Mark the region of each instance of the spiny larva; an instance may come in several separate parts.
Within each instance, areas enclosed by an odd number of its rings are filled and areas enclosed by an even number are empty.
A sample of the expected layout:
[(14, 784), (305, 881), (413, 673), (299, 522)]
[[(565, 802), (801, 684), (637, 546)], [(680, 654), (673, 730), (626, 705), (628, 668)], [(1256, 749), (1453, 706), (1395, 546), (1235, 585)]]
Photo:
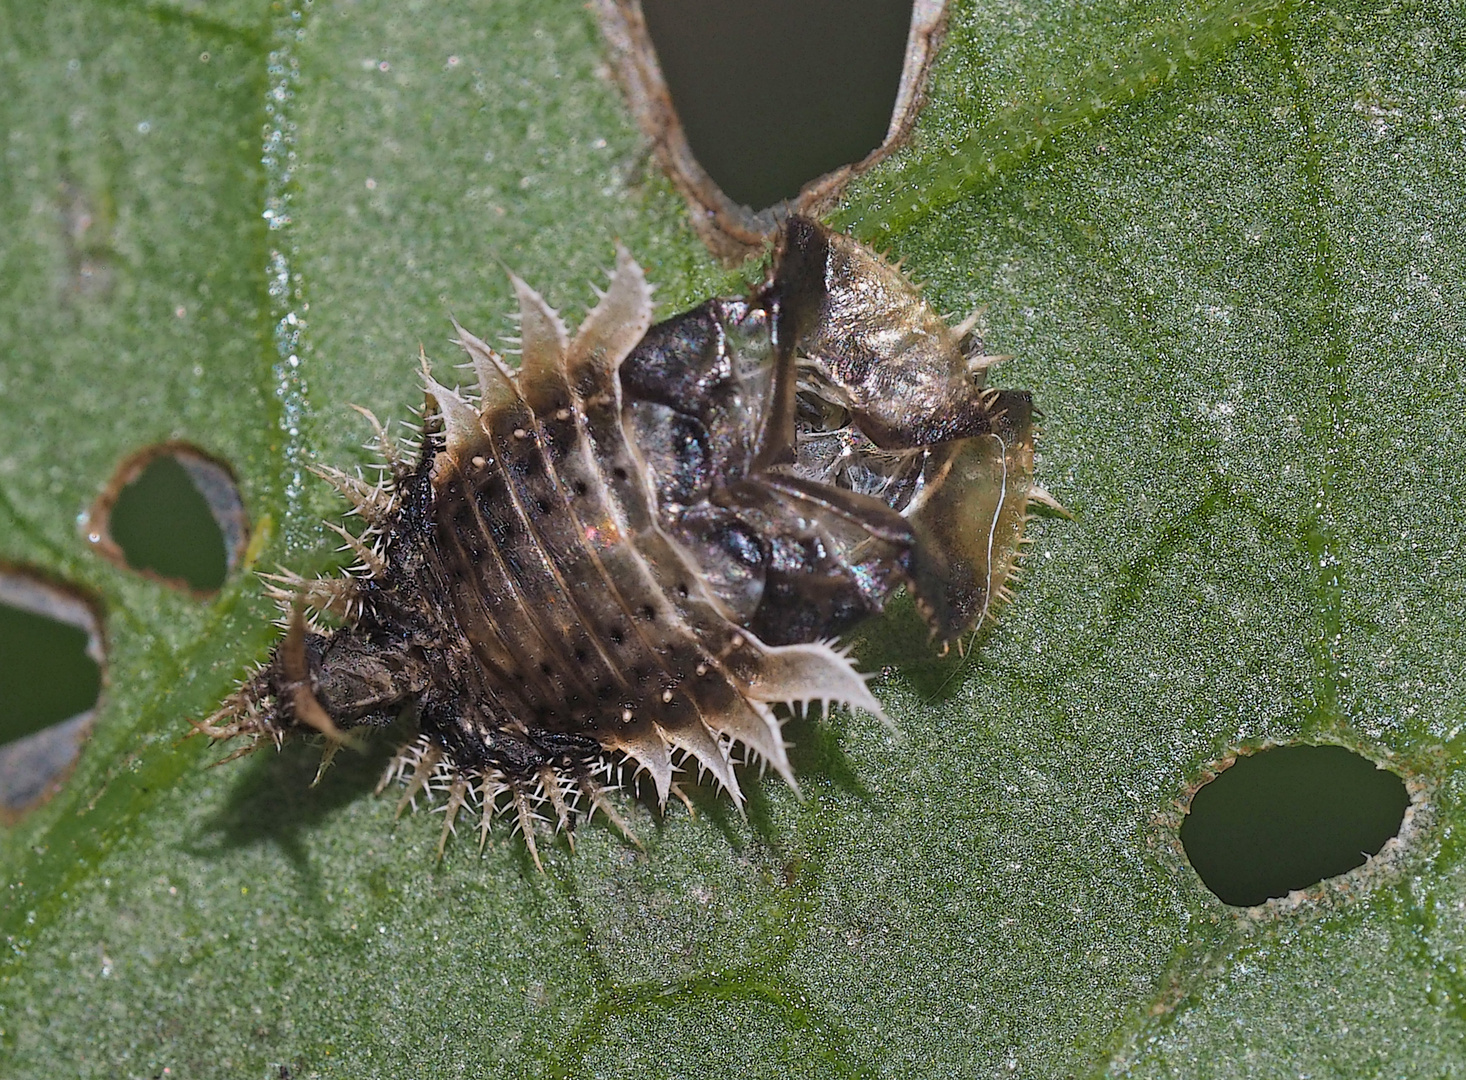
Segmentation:
[(896, 267), (859, 243), (812, 220), (792, 216), (781, 230), (768, 280), (747, 298), (717, 298), (653, 326), (650, 286), (623, 249), (608, 288), (573, 336), (537, 293), (517, 278), (522, 360), (516, 370), (482, 340), (453, 324), (477, 374), (477, 399), (442, 384), (422, 364), (427, 403), (420, 445), (410, 459), (381, 434), (388, 467), (377, 485), (329, 468), (318, 470), (352, 502), (368, 527), (357, 536), (334, 524), (361, 561), (341, 579), (273, 578), (272, 588), (289, 613), (288, 630), (270, 659), (199, 728), (215, 739), (249, 738), (239, 753), (301, 733), (326, 736), (326, 760), (351, 733), (411, 717), (418, 735), (395, 756), (382, 783), (405, 780), (404, 806), (425, 790), (447, 795), (440, 853), (461, 809), (478, 806), (481, 846), (496, 810), (511, 811), (536, 862), (535, 825), (542, 813), (567, 829), (580, 811), (600, 812), (631, 836), (606, 793), (627, 770), (649, 777), (663, 806), (680, 767), (696, 763), (742, 805), (734, 756), (760, 757), (794, 785), (775, 705), (837, 701), (882, 716), (881, 707), (834, 640), (907, 587), (938, 640), (950, 643), (992, 616), (1016, 567), (1029, 502), (1048, 498), (1032, 481), (1031, 394), (983, 388), (988, 358), (965, 325), (949, 327)]

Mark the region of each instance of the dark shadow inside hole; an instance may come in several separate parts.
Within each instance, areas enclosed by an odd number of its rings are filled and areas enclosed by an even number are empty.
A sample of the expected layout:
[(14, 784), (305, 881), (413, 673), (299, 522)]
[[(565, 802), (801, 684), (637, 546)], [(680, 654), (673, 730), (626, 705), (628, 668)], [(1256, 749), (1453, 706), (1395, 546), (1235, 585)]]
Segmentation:
[(87, 653), (89, 635), (82, 628), (0, 602), (0, 744), (6, 744), (92, 708), (97, 701), (101, 683), (99, 666)]
[(43, 800), (74, 763), (90, 727), (91, 714), (101, 692), (103, 651), (96, 617), (89, 604), (80, 597), (25, 574), (0, 570), (0, 822), (12, 822)]
[(804, 184), (834, 169), (860, 160), (884, 142), (898, 91), (912, 14), (911, 0), (642, 0), (643, 12), (663, 74), (691, 148), (699, 163), (730, 198), (757, 210), (794, 196)]
[(1227, 904), (1246, 907), (1307, 887), (1360, 866), (1398, 832), (1410, 799), (1402, 778), (1359, 755), (1337, 746), (1274, 747), (1242, 758), (1197, 791), (1179, 833), (1188, 858), (1206, 886)]
[(148, 463), (136, 478), (121, 489), (107, 519), (110, 536), (132, 568), (185, 583), (198, 592), (215, 592), (224, 582), (228, 568), (228, 551), (224, 534), (191, 469), (172, 454), (161, 454)]

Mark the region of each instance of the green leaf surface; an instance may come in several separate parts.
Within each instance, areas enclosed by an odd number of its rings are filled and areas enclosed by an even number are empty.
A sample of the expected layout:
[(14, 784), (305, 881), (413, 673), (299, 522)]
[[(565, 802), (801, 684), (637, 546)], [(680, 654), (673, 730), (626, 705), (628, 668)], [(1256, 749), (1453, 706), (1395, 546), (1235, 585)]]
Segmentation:
[[(206, 770), (218, 752), (182, 737), (270, 647), (272, 608), (242, 569), (210, 604), (109, 565), (90, 552), (76, 521), (123, 457), (152, 442), (183, 438), (232, 465), (253, 520), (260, 568), (323, 569), (337, 556), (318, 519), (340, 511), (306, 466), (368, 461), (353, 402), (404, 420), (419, 402), (416, 350), (450, 364), (449, 313), (487, 337), (511, 333), (508, 266), (578, 319), (620, 240), (648, 270), (664, 314), (738, 284), (703, 252), (610, 83), (592, 14), (580, 3), (36, 4), (5, 0), (0, 26), (0, 558), (76, 584), (102, 599), (109, 677), (94, 735), (62, 793), (1, 837), (0, 1071), (6, 1076), (546, 1076), (1455, 1076), (1466, 1072), (1466, 873), (1462, 864), (1463, 582), (1460, 537), (1466, 529), (1466, 10), (1454, 5), (959, 3), (913, 143), (853, 189), (835, 219), (898, 254), (943, 311), (986, 305), (987, 345), (1015, 356), (998, 381), (1033, 388), (1046, 416), (1038, 472), (1075, 518), (1039, 520), (1019, 599), (971, 657), (933, 657), (909, 605), (862, 632), (856, 647), (897, 727), (842, 713), (789, 725), (804, 796), (751, 776), (748, 820), (706, 790), (665, 816), (628, 799), (644, 853), (598, 823), (548, 848), (543, 876), (502, 826), (480, 858), (468, 830), (434, 863), (440, 817), (369, 795), (389, 748), (345, 756), (317, 788), (307, 746)], [(1336, 742), (1391, 764), (1417, 793), (1404, 841), (1341, 884), (1250, 913), (1221, 904), (1189, 869), (1176, 839), (1177, 805), (1210, 761), (1266, 741)]]

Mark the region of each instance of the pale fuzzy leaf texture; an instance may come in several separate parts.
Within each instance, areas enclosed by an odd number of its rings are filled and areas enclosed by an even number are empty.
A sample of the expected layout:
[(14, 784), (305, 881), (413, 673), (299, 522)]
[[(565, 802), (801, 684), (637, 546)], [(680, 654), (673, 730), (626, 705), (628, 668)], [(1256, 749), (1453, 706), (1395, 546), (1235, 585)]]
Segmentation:
[[(845, 712), (788, 726), (803, 795), (747, 774), (748, 819), (704, 789), (659, 821), (648, 800), (618, 803), (647, 848), (637, 851), (602, 821), (542, 847), (543, 876), (507, 829), (493, 831), (483, 858), (462, 834), (435, 865), (440, 818), (369, 796), (387, 752), (345, 753), (314, 789), (315, 754), (300, 746), (211, 770), (203, 740), (182, 740), (277, 634), (261, 583), (241, 571), (211, 605), (110, 567), (89, 553), (75, 522), (120, 458), (160, 439), (185, 438), (232, 464), (262, 542), (258, 567), (327, 568), (337, 542), (318, 522), (342, 507), (308, 467), (369, 462), (354, 403), (399, 420), (421, 405), (419, 343), (451, 386), (453, 315), (498, 347), (514, 330), (510, 268), (576, 324), (623, 244), (648, 271), (662, 314), (737, 285), (700, 248), (669, 185), (656, 175), (608, 75), (591, 13), (581, 3), (35, 4), (6, 0), (0, 23), (0, 308), (0, 557), (88, 588), (103, 601), (111, 662), (96, 735), (61, 795), (3, 836), (0, 1073), (8, 1077), (788, 1076), (1452, 1076), (1466, 1073), (1466, 880), (1460, 847), (1466, 494), (1466, 11), (1457, 5), (959, 3), (913, 145), (852, 189), (835, 219), (900, 256), (944, 312), (984, 305), (988, 351), (1015, 356), (998, 381), (1033, 388), (1045, 414), (1038, 474), (1075, 517), (1040, 521), (1018, 600), (970, 658), (934, 658), (909, 605), (862, 633), (856, 650), (895, 726)], [(1390, 863), (1286, 910), (1247, 915), (1212, 898), (1179, 853), (1176, 804), (1206, 764), (1240, 744), (1334, 741), (1391, 762), (1420, 792), (1414, 831)]]

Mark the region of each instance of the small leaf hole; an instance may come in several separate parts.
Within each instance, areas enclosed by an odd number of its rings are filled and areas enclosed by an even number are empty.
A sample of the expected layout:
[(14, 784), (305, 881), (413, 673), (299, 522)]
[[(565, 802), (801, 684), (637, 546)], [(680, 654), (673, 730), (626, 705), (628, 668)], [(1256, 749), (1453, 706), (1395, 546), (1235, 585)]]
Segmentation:
[(761, 209), (794, 197), (805, 184), (840, 167), (860, 161), (883, 143), (891, 123), (912, 23), (913, 0), (642, 0), (642, 10), (665, 80), (688, 141), (699, 163), (733, 201)]
[(76, 595), (24, 573), (0, 568), (0, 820), (12, 820), (41, 801), (73, 764), (86, 735), (102, 684), (103, 653), (98, 622), (90, 606)]
[(1241, 757), (1194, 793), (1179, 835), (1189, 860), (1205, 885), (1226, 904), (1249, 908), (1359, 867), (1399, 832), (1410, 798), (1402, 777), (1343, 747), (1326, 745), (1272, 747)]
[(191, 447), (173, 443), (148, 448), (124, 462), (88, 516), (87, 539), (106, 557), (164, 582), (205, 596), (218, 590), (241, 555), (247, 540), (247, 523), (235, 480), (227, 467)]

